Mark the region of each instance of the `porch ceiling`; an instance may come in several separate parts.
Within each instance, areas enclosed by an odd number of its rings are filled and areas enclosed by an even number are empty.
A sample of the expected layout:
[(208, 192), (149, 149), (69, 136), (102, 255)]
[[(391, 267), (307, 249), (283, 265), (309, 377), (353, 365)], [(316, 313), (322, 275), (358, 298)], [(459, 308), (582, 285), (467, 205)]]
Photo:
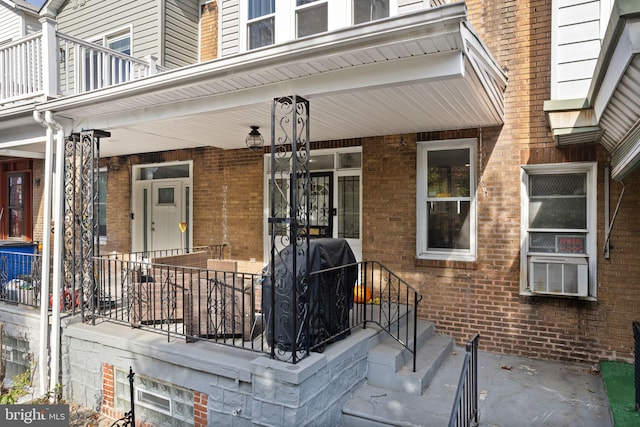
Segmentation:
[(84, 129), (100, 129), (110, 131), (112, 136), (101, 145), (101, 155), (107, 156), (206, 146), (213, 146), (227, 149), (244, 148), (244, 139), (251, 125), (258, 125), (268, 145), (270, 138), (271, 100), (276, 97), (297, 94), (309, 99), (311, 140), (316, 141), (503, 124), (503, 93), (506, 86), (506, 77), (467, 23), (464, 2), (447, 5), (251, 52), (183, 68), (98, 91), (48, 102), (37, 107), (41, 111), (52, 110), (57, 118), (70, 120), (72, 126), (64, 130), (68, 132)]

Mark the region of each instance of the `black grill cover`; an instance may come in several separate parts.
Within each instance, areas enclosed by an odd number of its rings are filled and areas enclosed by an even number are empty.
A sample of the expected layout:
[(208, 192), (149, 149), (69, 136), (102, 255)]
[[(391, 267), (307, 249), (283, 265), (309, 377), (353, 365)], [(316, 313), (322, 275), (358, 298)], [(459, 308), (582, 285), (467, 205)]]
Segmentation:
[[(310, 350), (323, 351), (324, 344), (345, 338), (349, 333), (349, 310), (353, 307), (354, 289), (358, 272), (355, 256), (345, 239), (320, 238), (309, 240), (310, 268), (311, 273), (307, 299), (307, 310), (302, 318), (309, 320), (308, 345)], [(276, 278), (275, 306), (278, 308), (275, 320), (275, 344), (277, 348), (291, 351), (295, 336), (297, 350), (304, 350), (306, 330), (302, 329), (303, 333), (295, 333), (293, 329), (292, 296), (292, 288), (295, 278), (291, 271), (295, 247), (291, 245), (280, 252), (280, 256), (272, 267)], [(271, 276), (267, 273), (263, 286), (263, 313), (266, 317), (266, 335), (269, 345), (275, 345), (271, 328), (274, 312), (271, 308)], [(304, 271), (305, 259), (303, 254), (298, 254), (296, 259), (298, 271)], [(341, 266), (346, 267), (325, 271), (324, 270)], [(298, 332), (303, 327), (298, 321)], [(330, 336), (331, 340), (323, 343)]]

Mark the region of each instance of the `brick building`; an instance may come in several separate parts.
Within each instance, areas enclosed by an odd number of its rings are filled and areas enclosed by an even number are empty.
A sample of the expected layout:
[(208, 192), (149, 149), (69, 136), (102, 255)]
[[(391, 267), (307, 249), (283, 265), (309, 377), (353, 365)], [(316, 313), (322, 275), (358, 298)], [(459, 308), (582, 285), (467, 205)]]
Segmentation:
[[(44, 124), (50, 132), (35, 138), (43, 146), (57, 143), (57, 129), (66, 137), (87, 128), (110, 132), (99, 144), (104, 216), (100, 218), (100, 254), (117, 254), (191, 246), (226, 244), (226, 257), (243, 262), (251, 272), (260, 272), (270, 258), (270, 147), (274, 113), (270, 111), (274, 97), (299, 95), (309, 100), (310, 154), (314, 182), (327, 192), (317, 194), (317, 221), (312, 224), (318, 236), (347, 238), (359, 260), (378, 260), (423, 294), (418, 317), (435, 322), (437, 330), (462, 342), (477, 331), (484, 350), (537, 358), (591, 363), (604, 359), (631, 359), (633, 350), (632, 322), (640, 313), (639, 256), (633, 249), (640, 237), (638, 150), (638, 24), (640, 9), (633, 1), (485, 1), (447, 2), (398, 0), (389, 2), (321, 0), (300, 4), (228, 0), (207, 2), (166, 2), (175, 19), (167, 19), (157, 50), (139, 42), (133, 26), (131, 56), (155, 55), (159, 60), (160, 73), (67, 96), (51, 96), (22, 109), (0, 112), (3, 129), (18, 129), (32, 113), (53, 115)], [(48, 1), (40, 15), (55, 14), (59, 29), (74, 29), (79, 16), (96, 16), (92, 2), (72, 7), (66, 2)], [(33, 191), (34, 239), (57, 238), (43, 234), (43, 188)], [(255, 125), (266, 141), (257, 151), (247, 148), (244, 138)], [(118, 346), (118, 357), (96, 361), (111, 379), (124, 350)], [(112, 36), (103, 34), (105, 42), (121, 40), (128, 21), (121, 15)], [(50, 180), (41, 156), (33, 162), (33, 173)], [(98, 35), (91, 24), (74, 36), (89, 39)], [(70, 343), (87, 338), (91, 332), (74, 330)], [(249, 379), (234, 387), (243, 394)], [(22, 145), (31, 145), (35, 137), (23, 137)], [(183, 43), (191, 46), (183, 53), (176, 47)], [(109, 411), (118, 411), (111, 396)]]

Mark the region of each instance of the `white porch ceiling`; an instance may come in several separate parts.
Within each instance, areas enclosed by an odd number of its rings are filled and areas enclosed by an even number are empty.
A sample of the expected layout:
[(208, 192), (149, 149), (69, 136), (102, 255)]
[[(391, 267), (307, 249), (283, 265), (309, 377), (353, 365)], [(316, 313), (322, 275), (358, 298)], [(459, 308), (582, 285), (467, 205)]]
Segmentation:
[(244, 148), (244, 139), (251, 125), (258, 125), (268, 145), (270, 138), (271, 102), (275, 96), (299, 95), (309, 99), (311, 140), (315, 141), (449, 129), (498, 125), (503, 123), (503, 94), (507, 79), (475, 34), (469, 29), (463, 2), (360, 26), (168, 72), (98, 91), (48, 102), (37, 107), (41, 111), (51, 111), (64, 122), (68, 119), (73, 125), (65, 129), (67, 134), (85, 129), (99, 129), (111, 132), (111, 137), (101, 143), (101, 156), (108, 156), (209, 146), (227, 149)]

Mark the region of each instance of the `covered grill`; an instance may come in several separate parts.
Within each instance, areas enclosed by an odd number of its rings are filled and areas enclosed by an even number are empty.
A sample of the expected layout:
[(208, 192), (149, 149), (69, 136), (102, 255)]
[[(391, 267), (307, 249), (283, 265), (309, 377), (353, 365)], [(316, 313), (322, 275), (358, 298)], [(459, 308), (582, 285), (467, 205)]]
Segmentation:
[[(297, 290), (298, 304), (293, 304), (293, 287), (296, 275), (292, 273), (293, 255), (297, 256), (296, 265), (300, 275), (304, 275), (306, 264), (304, 253), (300, 250), (296, 255), (296, 247), (291, 245), (282, 250), (267, 274), (263, 286), (263, 313), (266, 317), (265, 333), (269, 344), (286, 351), (292, 350), (295, 336), (296, 348), (301, 349), (307, 347), (312, 350), (323, 350), (324, 344), (345, 338), (349, 333), (349, 312), (353, 305), (355, 283), (357, 279), (358, 271), (355, 256), (345, 239), (318, 238), (309, 241), (310, 278), (308, 288), (299, 285)], [(271, 270), (275, 273), (274, 301), (278, 318), (273, 319), (272, 300)], [(293, 331), (294, 325), (294, 306), (297, 311), (297, 331)]]

